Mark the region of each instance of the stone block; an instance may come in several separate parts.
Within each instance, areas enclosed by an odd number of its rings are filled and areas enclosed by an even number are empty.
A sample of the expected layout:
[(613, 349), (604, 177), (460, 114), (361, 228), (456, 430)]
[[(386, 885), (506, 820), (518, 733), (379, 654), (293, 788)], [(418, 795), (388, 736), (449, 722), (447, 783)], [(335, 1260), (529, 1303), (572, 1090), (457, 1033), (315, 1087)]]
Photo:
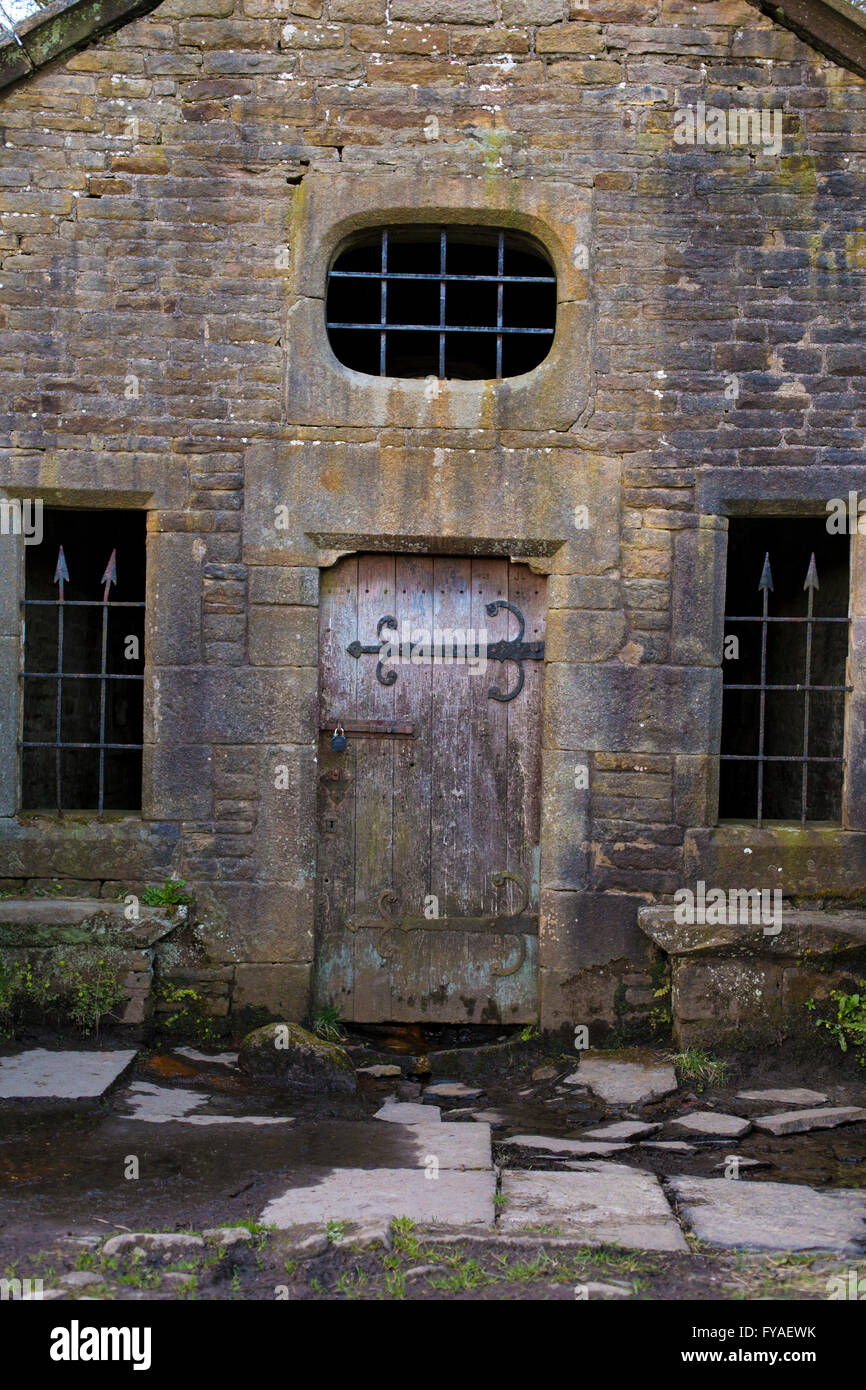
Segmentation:
[(192, 533), (157, 533), (149, 536), (146, 607), (146, 650), (151, 666), (194, 666), (201, 660), (202, 604), (201, 539)]
[(677, 824), (687, 827), (705, 827), (714, 824), (717, 818), (719, 763), (717, 758), (709, 754), (694, 755), (679, 755), (674, 758), (673, 798), (674, 818)]
[(567, 892), (542, 888), (540, 898), (539, 953), (546, 967), (572, 974), (620, 960), (629, 961), (633, 969), (641, 960), (650, 960), (651, 947), (637, 926), (637, 911), (642, 899), (627, 894), (613, 893)]
[(21, 619), (20, 603), (22, 598), (23, 560), (26, 548), (21, 537), (0, 534), (0, 637), (12, 637), (19, 638)]
[(549, 576), (548, 583), (548, 601), (550, 609), (587, 609), (594, 610), (619, 608), (622, 604), (622, 587), (619, 578), (605, 575), (598, 576), (590, 575), (554, 573)]
[(727, 551), (727, 533), (717, 526), (715, 518), (701, 518), (714, 523), (691, 529), (679, 529), (674, 535), (674, 574), (671, 623), (671, 661), (677, 665), (719, 666), (722, 656), (724, 625), (725, 564)]
[[(345, 550), (383, 549), (383, 537), (391, 550), (430, 548), (440, 552), (554, 556), (557, 569), (603, 570), (615, 564), (618, 553), (619, 463), (614, 460), (567, 449), (558, 450), (556, 470), (550, 473), (540, 494), (533, 476), (536, 456), (532, 451), (484, 449), (471, 456), (471, 488), (463, 450), (332, 444), (326, 454), (309, 443), (259, 445), (251, 449), (247, 466), (247, 505), (244, 516), (244, 556), (252, 565), (311, 565), (319, 561), (330, 562)], [(589, 500), (590, 527), (576, 531), (574, 524), (575, 498)], [(277, 507), (284, 507), (286, 526), (276, 527)]]
[(212, 960), (219, 963), (262, 964), (310, 964), (313, 956), (313, 889), (310, 883), (263, 884), (214, 882), (203, 887), (199, 896), (199, 933)]
[(249, 658), (252, 665), (271, 666), (318, 666), (318, 612), (316, 608), (273, 605), (261, 606), (255, 605), (249, 609), (248, 628)]
[(627, 750), (637, 752), (709, 753), (709, 731), (718, 725), (721, 700), (721, 671), (702, 668), (632, 666), (623, 664), (549, 663), (546, 670), (545, 697), (545, 742), (553, 747), (592, 750)]
[(311, 978), (311, 965), (304, 964), (238, 964), (235, 971), (235, 980), (231, 1003), (233, 1015), (245, 1010), (265, 1011), (278, 1021), (299, 1022), (308, 1016)]
[(18, 731), (19, 685), (18, 674), (20, 645), (18, 636), (0, 636), (0, 817), (12, 817), (17, 810), (18, 794)]
[(102, 822), (69, 818), (63, 821), (46, 817), (30, 823), (0, 822), (0, 878), (22, 875), (42, 878), (111, 879), (124, 883), (137, 882), (153, 883), (164, 880), (178, 864), (180, 835), (177, 825), (164, 822), (143, 823), (138, 817)]
[(305, 882), (311, 885), (315, 877), (317, 755), (316, 744), (275, 746), (259, 751), (257, 760), (258, 808), (254, 847), (257, 880), (261, 882)]
[(281, 738), (312, 739), (316, 726), (317, 671), (315, 667), (296, 667), (285, 669), (250, 668), (222, 669), (214, 667), (195, 670), (176, 668), (160, 672), (159, 703), (145, 712), (145, 741), (151, 743), (273, 744)]
[(866, 835), (861, 831), (846, 832), (834, 827), (788, 825), (784, 826), (725, 825), (712, 828), (687, 830), (684, 842), (684, 883), (702, 879), (709, 885), (725, 888), (781, 888), (786, 897), (822, 897), (831, 886), (834, 894), (840, 898), (866, 895)]
[(624, 612), (615, 609), (598, 611), (559, 608), (549, 611), (547, 620), (545, 654), (547, 661), (555, 663), (609, 661), (623, 648), (626, 635), (626, 618)]
[(583, 780), (584, 769), (588, 775), (589, 755), (574, 753), (564, 754), (555, 750), (546, 750), (543, 755), (542, 785), (541, 882), (548, 889), (577, 889), (586, 885), (588, 870), (588, 855), (590, 836), (589, 803), (589, 789), (576, 788), (575, 780)]
[(142, 809), (145, 817), (172, 821), (201, 820), (211, 818), (213, 805), (213, 753), (206, 745), (146, 744), (143, 754), (143, 790)]
[(455, 23), (484, 25), (494, 23), (497, 17), (495, 0), (392, 0), (390, 11), (390, 20), (405, 20), (420, 24), (442, 23), (451, 24)]
[(546, 25), (569, 19), (569, 0), (503, 0), (502, 19), (504, 23), (523, 24), (537, 24)]
[(319, 569), (298, 567), (254, 566), (249, 572), (249, 603), (256, 605), (274, 604), (283, 605), (317, 606), (319, 601)]

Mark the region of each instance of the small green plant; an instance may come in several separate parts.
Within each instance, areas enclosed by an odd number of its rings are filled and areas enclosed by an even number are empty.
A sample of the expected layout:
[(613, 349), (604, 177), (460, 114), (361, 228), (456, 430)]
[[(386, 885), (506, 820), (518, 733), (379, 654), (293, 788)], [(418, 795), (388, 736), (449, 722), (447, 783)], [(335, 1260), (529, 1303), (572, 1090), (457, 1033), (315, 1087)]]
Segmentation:
[(333, 1006), (322, 1006), (313, 1017), (313, 1030), (316, 1035), (324, 1040), (341, 1041), (345, 1035), (339, 1010)]
[(107, 944), (99, 950), (77, 947), (59, 948), (43, 953), (38, 966), (31, 962), (0, 959), (0, 1037), (14, 1036), (17, 1026), (31, 1013), (43, 1017), (52, 1011), (79, 1027), (85, 1035), (98, 1031), (101, 1021), (112, 1013), (127, 995), (118, 982), (120, 954)]
[(70, 997), (68, 1008), (70, 1018), (85, 1034), (98, 1033), (100, 1021), (111, 1013), (126, 997), (118, 982), (116, 965), (104, 959), (99, 959), (89, 969), (86, 967), (72, 971)]
[(539, 1025), (535, 1022), (525, 1025), (520, 1034), (520, 1041), (526, 1043), (537, 1039), (540, 1035)]
[(696, 1082), (700, 1091), (706, 1086), (724, 1086), (730, 1078), (730, 1068), (728, 1063), (711, 1057), (702, 1049), (691, 1047), (681, 1052), (666, 1054), (666, 1058), (675, 1068), (680, 1079)]
[(161, 1025), (172, 1034), (195, 1037), (200, 1043), (212, 1043), (221, 1036), (216, 1021), (205, 1013), (205, 1002), (199, 992), (192, 987), (176, 984), (167, 979), (161, 979), (155, 986), (154, 993)]
[[(840, 990), (832, 990), (829, 997), (837, 1005), (835, 1018), (830, 1019), (816, 1018), (816, 1027), (827, 1029), (836, 1039), (842, 1052), (847, 1052), (850, 1046), (856, 1050), (860, 1064), (866, 1066), (866, 981), (858, 981), (858, 993), (847, 994)], [(810, 999), (804, 1007), (813, 1012), (816, 1008), (816, 1000)]]
[(149, 886), (144, 889), (141, 895), (141, 902), (148, 906), (174, 906), (187, 904), (191, 903), (191, 895), (186, 892), (186, 884), (184, 880), (180, 879), (167, 878), (162, 886)]
[(329, 1243), (334, 1243), (341, 1238), (345, 1231), (347, 1225), (346, 1221), (330, 1220), (326, 1223), (326, 1235)]
[(504, 1209), (509, 1201), (508, 1195), (500, 1191), (494, 1194), (493, 1199), (494, 1206), (498, 1209)]

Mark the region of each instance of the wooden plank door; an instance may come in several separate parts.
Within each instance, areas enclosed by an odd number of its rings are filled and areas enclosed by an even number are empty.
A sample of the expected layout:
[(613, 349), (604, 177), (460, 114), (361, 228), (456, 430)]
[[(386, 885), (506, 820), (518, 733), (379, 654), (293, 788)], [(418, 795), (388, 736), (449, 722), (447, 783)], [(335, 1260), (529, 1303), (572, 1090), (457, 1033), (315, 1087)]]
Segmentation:
[[(363, 555), (346, 558), (322, 576), (320, 620), (320, 719), (316, 933), (316, 1000), (354, 1021), (523, 1022), (537, 1017), (538, 863), (545, 581), (524, 566), (497, 559)], [(523, 660), (495, 660), (490, 653), (522, 636)], [(346, 751), (332, 751), (331, 735), (339, 720), (347, 731)]]

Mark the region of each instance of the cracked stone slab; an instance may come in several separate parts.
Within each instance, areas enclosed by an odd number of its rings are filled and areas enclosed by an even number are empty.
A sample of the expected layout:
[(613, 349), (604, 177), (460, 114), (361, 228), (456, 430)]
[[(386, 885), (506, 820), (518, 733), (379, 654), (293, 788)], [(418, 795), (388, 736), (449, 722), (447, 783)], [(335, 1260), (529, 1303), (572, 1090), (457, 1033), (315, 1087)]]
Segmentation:
[(476, 1100), (484, 1094), (483, 1089), (470, 1087), (461, 1082), (437, 1082), (425, 1087), (423, 1093), (425, 1100), (429, 1097), (432, 1104), (439, 1099), (463, 1099), (468, 1101)]
[(671, 1121), (671, 1127), (687, 1131), (692, 1134), (710, 1137), (736, 1139), (746, 1134), (751, 1129), (751, 1122), (740, 1117), (712, 1111), (702, 1111), (683, 1116)]
[(441, 1112), (435, 1106), (418, 1103), (388, 1101), (375, 1113), (374, 1118), (388, 1122), (402, 1124), (416, 1124), (425, 1125), (441, 1122)]
[(92, 1051), (56, 1051), (44, 1049), (34, 1049), (0, 1059), (0, 1099), (59, 1099), (74, 1100), (99, 1098), (113, 1085), (137, 1057), (137, 1050)]
[(775, 1089), (744, 1091), (738, 1093), (735, 1099), (740, 1101), (759, 1102), (789, 1106), (817, 1106), (826, 1103), (828, 1098), (826, 1094), (804, 1088), (790, 1088), (788, 1089)]
[(675, 1152), (683, 1154), (694, 1154), (697, 1150), (695, 1145), (684, 1141), (670, 1140), (668, 1141), (641, 1141), (640, 1147), (648, 1149)]
[(514, 1231), (533, 1226), (556, 1227), (561, 1234), (576, 1235), (584, 1243), (593, 1245), (611, 1243), (631, 1249), (687, 1253), (688, 1247), (657, 1178), (653, 1175), (611, 1163), (588, 1163), (581, 1169), (567, 1172), (505, 1171), (502, 1177), (502, 1193), (507, 1200), (499, 1218), (499, 1230)]
[(586, 1141), (581, 1139), (574, 1139), (537, 1135), (518, 1135), (509, 1137), (503, 1142), (522, 1148), (534, 1149), (555, 1154), (564, 1154), (581, 1157), (604, 1156), (624, 1152), (633, 1147), (631, 1143), (623, 1142)]
[(647, 1123), (636, 1121), (623, 1120), (619, 1122), (609, 1124), (585, 1131), (585, 1137), (612, 1141), (636, 1139), (653, 1133), (660, 1128), (660, 1123)]
[(440, 1168), (452, 1170), (492, 1169), (491, 1130), (489, 1124), (482, 1123), (474, 1124), (440, 1122), (429, 1126), (415, 1125), (406, 1127), (410, 1137), (420, 1144), (422, 1151), (418, 1159), (419, 1166), (425, 1166), (431, 1156), (437, 1160)]
[(687, 1226), (697, 1238), (714, 1245), (751, 1250), (779, 1251), (826, 1250), (855, 1254), (866, 1248), (866, 1191), (836, 1189), (819, 1191), (802, 1185), (727, 1179), (707, 1179), (681, 1176), (670, 1179), (669, 1186)]
[(752, 1122), (758, 1129), (777, 1136), (819, 1129), (836, 1127), (842, 1125), (866, 1120), (866, 1109), (859, 1107), (830, 1107), (826, 1108), (799, 1110), (755, 1117)]
[(578, 1071), (565, 1080), (570, 1083), (588, 1085), (592, 1092), (611, 1105), (640, 1105), (676, 1092), (678, 1088), (674, 1067), (657, 1060), (625, 1060), (587, 1054), (582, 1055)]
[(374, 1222), (389, 1222), (398, 1217), (407, 1217), (419, 1224), (474, 1225), (492, 1225), (495, 1213), (494, 1200), (496, 1177), (492, 1171), (441, 1171), (436, 1179), (428, 1178), (424, 1168), (411, 1169), (343, 1169), (326, 1171), (314, 1185), (292, 1188), (267, 1204), (259, 1218), (262, 1223), (272, 1223), (281, 1229), (314, 1222), (324, 1224), (331, 1220), (346, 1220), (368, 1225)]

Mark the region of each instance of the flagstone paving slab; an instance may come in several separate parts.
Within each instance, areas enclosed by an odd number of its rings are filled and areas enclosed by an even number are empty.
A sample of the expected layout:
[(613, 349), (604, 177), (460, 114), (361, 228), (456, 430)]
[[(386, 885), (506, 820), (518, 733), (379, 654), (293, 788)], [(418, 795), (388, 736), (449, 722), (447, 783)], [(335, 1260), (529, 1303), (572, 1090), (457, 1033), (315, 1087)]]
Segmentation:
[(425, 1168), (411, 1169), (341, 1169), (324, 1172), (314, 1185), (295, 1187), (268, 1203), (259, 1217), (262, 1223), (272, 1223), (280, 1229), (315, 1222), (323, 1224), (330, 1220), (363, 1222), (390, 1221), (397, 1217), (407, 1217), (420, 1224), (475, 1225), (492, 1224), (495, 1213), (494, 1200), (497, 1179), (492, 1171), (440, 1171), (438, 1178), (428, 1178)]
[(712, 1111), (700, 1111), (671, 1120), (671, 1126), (688, 1132), (692, 1134), (710, 1137), (736, 1139), (746, 1134), (751, 1129), (751, 1122), (740, 1117)]
[(507, 1170), (502, 1174), (502, 1193), (506, 1200), (499, 1219), (499, 1230), (514, 1231), (533, 1226), (555, 1227), (561, 1234), (576, 1235), (587, 1244), (611, 1243), (631, 1249), (687, 1252), (688, 1247), (657, 1178), (653, 1175), (612, 1163), (588, 1163), (579, 1170), (555, 1173)]
[(58, 1099), (75, 1100), (99, 1098), (114, 1084), (135, 1059), (137, 1050), (89, 1051), (57, 1051), (45, 1049), (34, 1049), (0, 1059), (0, 1099)]
[(522, 1148), (534, 1149), (554, 1154), (566, 1154), (583, 1157), (602, 1156), (624, 1152), (632, 1148), (633, 1144), (626, 1142), (607, 1142), (599, 1140), (589, 1141), (538, 1135), (518, 1135), (509, 1137), (503, 1142)]
[(424, 1125), (441, 1122), (441, 1111), (436, 1107), (419, 1103), (390, 1101), (385, 1103), (375, 1114), (374, 1118), (388, 1122), (403, 1124), (418, 1124)]
[(856, 1107), (829, 1107), (827, 1108), (799, 1110), (755, 1117), (752, 1122), (757, 1129), (776, 1135), (783, 1135), (833, 1127), (866, 1120), (866, 1108)]
[(825, 1103), (828, 1098), (826, 1094), (804, 1088), (790, 1088), (788, 1089), (774, 1089), (742, 1091), (737, 1094), (736, 1099), (741, 1101), (760, 1102), (790, 1106), (816, 1106)]
[(439, 1099), (454, 1099), (475, 1100), (484, 1094), (483, 1089), (470, 1087), (461, 1082), (437, 1082), (425, 1087), (423, 1094), (426, 1100), (429, 1096), (431, 1103)]
[(565, 1080), (570, 1083), (588, 1085), (594, 1094), (612, 1105), (637, 1105), (661, 1098), (678, 1090), (674, 1067), (653, 1058), (630, 1060), (612, 1059), (587, 1053), (582, 1056), (578, 1071)]
[(679, 1176), (669, 1180), (669, 1189), (689, 1230), (699, 1239), (715, 1245), (741, 1249), (770, 1251), (827, 1250), (854, 1254), (866, 1248), (866, 1192), (843, 1189), (817, 1191), (808, 1186), (759, 1181), (702, 1178)]
[(648, 1123), (625, 1120), (620, 1122), (605, 1125), (584, 1131), (585, 1137), (610, 1141), (636, 1139), (653, 1133), (661, 1127), (658, 1123)]
[(490, 1125), (485, 1123), (471, 1124), (442, 1122), (433, 1124), (428, 1127), (418, 1125), (406, 1126), (408, 1135), (422, 1146), (424, 1153), (418, 1161), (422, 1167), (430, 1156), (437, 1158), (440, 1168), (453, 1170), (464, 1169), (492, 1169), (491, 1132)]

